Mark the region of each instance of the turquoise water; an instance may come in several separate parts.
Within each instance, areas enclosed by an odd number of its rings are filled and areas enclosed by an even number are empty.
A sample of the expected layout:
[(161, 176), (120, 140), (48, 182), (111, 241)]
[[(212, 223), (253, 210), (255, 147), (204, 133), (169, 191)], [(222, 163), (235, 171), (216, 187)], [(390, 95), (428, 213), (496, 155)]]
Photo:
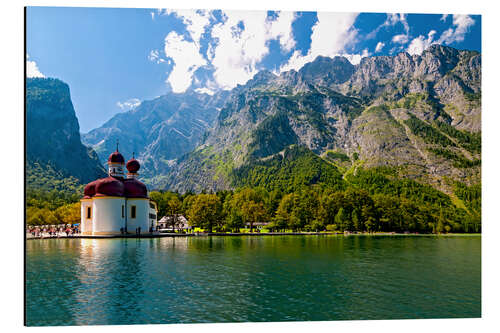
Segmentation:
[(211, 237), (132, 239), (52, 239), (27, 241), (26, 264), (26, 311), (27, 325), (69, 325), (280, 321), (481, 317), (481, 236), (475, 236), (266, 236), (237, 237)]

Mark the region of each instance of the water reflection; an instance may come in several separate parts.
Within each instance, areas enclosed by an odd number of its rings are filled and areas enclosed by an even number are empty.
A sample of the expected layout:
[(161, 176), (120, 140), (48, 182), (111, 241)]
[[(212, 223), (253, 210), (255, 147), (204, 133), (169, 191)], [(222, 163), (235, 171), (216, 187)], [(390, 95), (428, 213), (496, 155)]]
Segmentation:
[(303, 237), (289, 236), (253, 237), (203, 237), (147, 239), (56, 239), (27, 241), (27, 317), (29, 325), (65, 325), (261, 321), (416, 318), (465, 317), (480, 317), (480, 237), (395, 237), (319, 236)]

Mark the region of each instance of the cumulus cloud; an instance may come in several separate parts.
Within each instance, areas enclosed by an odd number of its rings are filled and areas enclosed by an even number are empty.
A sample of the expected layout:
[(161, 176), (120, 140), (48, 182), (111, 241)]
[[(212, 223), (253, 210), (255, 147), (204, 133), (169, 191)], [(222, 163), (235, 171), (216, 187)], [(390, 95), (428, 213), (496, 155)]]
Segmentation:
[(377, 53), (381, 51), (385, 45), (385, 43), (379, 41), (376, 46), (375, 51), (375, 53)]
[[(207, 64), (207, 63), (200, 51), (200, 39), (206, 28), (209, 24), (211, 14), (205, 10), (180, 10), (158, 9), (158, 15), (172, 15), (182, 20), (186, 27), (189, 36), (180, 35), (175, 31), (170, 32), (165, 38), (164, 52), (167, 58), (171, 60), (173, 64), (172, 70), (169, 74), (167, 81), (172, 88), (172, 91), (178, 93), (183, 92), (191, 85), (194, 73), (199, 68)], [(161, 58), (158, 51), (152, 50), (149, 56), (149, 59), (158, 63), (165, 62), (165, 59)]]
[(175, 10), (165, 9), (163, 12), (164, 15), (173, 15), (182, 20), (185, 25), (188, 32), (192, 40), (197, 44), (199, 44), (200, 39), (206, 28), (210, 22), (211, 13), (206, 10), (190, 10), (186, 9), (180, 10)]
[(27, 55), (26, 70), (26, 74), (28, 78), (43, 78), (46, 76), (42, 74), (38, 67), (36, 62), (31, 60), (29, 60), (29, 55)]
[(280, 12), (275, 20), (271, 21), (267, 20), (266, 24), (268, 39), (278, 39), (282, 48), (286, 51), (290, 51), (296, 44), (293, 34), (292, 29), (292, 23), (296, 18), (296, 14), (293, 12)]
[(214, 75), (215, 82), (223, 89), (233, 88), (237, 84), (242, 84), (249, 80), (259, 71), (258, 64), (269, 52), (269, 41), (278, 40), (283, 51), (290, 51), (295, 45), (292, 30), (292, 23), (295, 19), (295, 14), (290, 12), (279, 12), (275, 18), (269, 18), (265, 11), (252, 11), (248, 12), (238, 11), (224, 12), (225, 20), (215, 25), (212, 30), (211, 35), (218, 43), (210, 48), (211, 62), (215, 70)]
[(345, 57), (354, 65), (356, 65), (360, 63), (362, 58), (367, 57), (371, 55), (372, 54), (368, 52), (368, 49), (364, 49), (361, 54), (343, 54), (341, 55)]
[(469, 15), (453, 15), (453, 27), (449, 28), (443, 33), (438, 41), (438, 43), (450, 44), (454, 42), (461, 42), (464, 40), (465, 34), (470, 30), (468, 29), (476, 23)]
[(386, 14), (387, 16), (385, 21), (375, 29), (365, 36), (366, 39), (370, 39), (375, 38), (378, 32), (383, 28), (394, 26), (399, 23), (401, 23), (402, 24), (407, 36), (409, 33), (409, 25), (407, 21), (407, 14), (391, 13), (390, 14)]
[(206, 61), (200, 53), (199, 50), (199, 46), (195, 43), (185, 40), (184, 36), (180, 35), (176, 32), (172, 30), (165, 39), (165, 54), (174, 61), (173, 68), (169, 75), (167, 80), (170, 84), (173, 92), (177, 93), (184, 92), (191, 85), (194, 72), (200, 67), (206, 65)]
[(198, 93), (211, 95), (215, 94), (213, 93), (215, 92), (205, 87), (201, 88), (198, 88), (194, 90)]
[(431, 30), (426, 37), (422, 35), (412, 40), (409, 46), (408, 47), (407, 52), (412, 55), (419, 55), (426, 49), (431, 45), (433, 44), (433, 39), (436, 32), (435, 30)]
[[(296, 17), (294, 12), (280, 12), (270, 18), (265, 11), (226, 11), (222, 12), (223, 21), (210, 25), (214, 21), (212, 13), (207, 11), (179, 10), (159, 10), (157, 15), (174, 15), (184, 23), (188, 34), (188, 38), (173, 31), (165, 39), (165, 56), (173, 61), (174, 66), (167, 79), (174, 92), (183, 92), (195, 81), (194, 73), (201, 68), (209, 69), (213, 71), (214, 82), (217, 88), (230, 89), (239, 84), (243, 84), (255, 75), (262, 68), (258, 68), (258, 64), (269, 52), (269, 42), (277, 39), (283, 52), (288, 52), (295, 46), (295, 42), (292, 31), (292, 23)], [(200, 47), (200, 43), (203, 33), (209, 33), (211, 38), (207, 51), (202, 54)], [(152, 51), (149, 58), (153, 61), (159, 62), (159, 54)], [(214, 91), (210, 87), (207, 91)]]
[(437, 40), (434, 40), (434, 37), (437, 31), (432, 30), (428, 33), (427, 37), (421, 35), (411, 41), (407, 51), (411, 54), (420, 54), (432, 44), (444, 44), (448, 45), (452, 43), (458, 43), (463, 41), (465, 37), (465, 34), (469, 31), (470, 27), (474, 25), (475, 21), (468, 15), (453, 15), (453, 25), (449, 29), (445, 30)]
[(407, 35), (409, 32), (409, 25), (407, 21), (407, 15), (405, 14), (399, 13), (401, 14), (394, 13), (396, 14), (387, 14), (387, 18), (385, 22), (384, 23), (385, 26), (394, 26), (400, 22), (403, 26)]
[(160, 54), (158, 50), (151, 50), (150, 55), (149, 53), (148, 59), (153, 62), (156, 62), (157, 64), (166, 62), (166, 60), (160, 57)]
[(408, 43), (409, 38), (408, 35), (404, 34), (400, 34), (393, 36), (392, 41), (393, 43), (400, 44), (404, 44)]
[(357, 13), (317, 13), (318, 20), (312, 28), (311, 41), (310, 49), (306, 55), (302, 55), (299, 51), (295, 51), (289, 59), (287, 63), (281, 66), (280, 71), (285, 71), (293, 69), (297, 70), (301, 68), (305, 63), (313, 61), (318, 56), (327, 56), (332, 57), (338, 55), (344, 55), (356, 62), (363, 55), (359, 55), (345, 54), (344, 48), (356, 40), (357, 31), (353, 26), (354, 22), (358, 15)]
[(141, 104), (141, 101), (135, 97), (124, 102), (117, 102), (117, 106), (124, 111), (128, 111), (137, 107)]

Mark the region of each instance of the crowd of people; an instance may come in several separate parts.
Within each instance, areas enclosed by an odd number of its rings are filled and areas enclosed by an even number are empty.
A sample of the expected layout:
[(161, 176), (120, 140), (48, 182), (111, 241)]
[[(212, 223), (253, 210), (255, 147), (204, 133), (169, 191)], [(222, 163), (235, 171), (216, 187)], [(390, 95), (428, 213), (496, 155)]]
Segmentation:
[(55, 237), (59, 237), (63, 236), (70, 237), (76, 235), (80, 233), (78, 226), (64, 225), (59, 225), (55, 226), (54, 225), (50, 226), (27, 226), (27, 234), (28, 238), (40, 238)]

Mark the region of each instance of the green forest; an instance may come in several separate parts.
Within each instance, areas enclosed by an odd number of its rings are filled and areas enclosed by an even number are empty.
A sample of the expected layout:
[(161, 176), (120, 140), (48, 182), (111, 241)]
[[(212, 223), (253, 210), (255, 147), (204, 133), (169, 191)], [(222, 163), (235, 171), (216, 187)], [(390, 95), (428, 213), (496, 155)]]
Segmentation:
[[(264, 162), (256, 160), (232, 172), (234, 190), (226, 190), (213, 193), (177, 193), (166, 191), (151, 191), (150, 198), (158, 204), (158, 218), (167, 215), (185, 215), (191, 226), (210, 232), (237, 232), (248, 228), (253, 232), (255, 223), (268, 223), (264, 229), (268, 231), (390, 232), (431, 233), (481, 233), (481, 184), (470, 186), (454, 181), (452, 197), (430, 186), (408, 179), (395, 178), (396, 172), (389, 167), (370, 169), (359, 167), (343, 176), (336, 167), (306, 149), (294, 146)], [(76, 185), (68, 191), (60, 191), (55, 185), (51, 191), (42, 190), (39, 186), (27, 188), (27, 224), (54, 224), (59, 220), (79, 222), (79, 201), (82, 189)], [(55, 178), (46, 178), (45, 182), (53, 182)]]

